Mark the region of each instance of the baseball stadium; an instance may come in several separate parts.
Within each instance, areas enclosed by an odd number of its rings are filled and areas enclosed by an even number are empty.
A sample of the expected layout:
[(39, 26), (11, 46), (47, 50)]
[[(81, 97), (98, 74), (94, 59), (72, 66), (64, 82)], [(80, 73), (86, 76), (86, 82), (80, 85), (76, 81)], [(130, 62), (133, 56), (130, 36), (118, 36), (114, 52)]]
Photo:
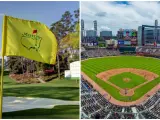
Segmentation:
[[(160, 74), (160, 49), (156, 47), (147, 47), (144, 46), (140, 47), (135, 47), (135, 51), (133, 52), (124, 53), (121, 49), (111, 50), (105, 48), (83, 49), (82, 54), (82, 58), (84, 58), (81, 63), (81, 107), (81, 118), (104, 119), (156, 119), (160, 118)], [(131, 47), (126, 49), (133, 49)]]

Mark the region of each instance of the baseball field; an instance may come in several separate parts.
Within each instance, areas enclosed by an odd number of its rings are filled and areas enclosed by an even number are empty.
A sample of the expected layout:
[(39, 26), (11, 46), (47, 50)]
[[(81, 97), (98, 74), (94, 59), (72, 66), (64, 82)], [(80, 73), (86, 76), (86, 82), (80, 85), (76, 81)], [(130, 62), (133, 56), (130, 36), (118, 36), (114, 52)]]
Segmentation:
[(82, 64), (82, 72), (84, 73), (92, 80), (115, 99), (119, 101), (129, 102), (134, 101), (139, 99), (154, 88), (159, 85), (160, 81), (160, 59), (153, 58), (149, 57), (126, 56), (118, 56), (114, 57), (95, 58), (82, 61), (81, 66)]

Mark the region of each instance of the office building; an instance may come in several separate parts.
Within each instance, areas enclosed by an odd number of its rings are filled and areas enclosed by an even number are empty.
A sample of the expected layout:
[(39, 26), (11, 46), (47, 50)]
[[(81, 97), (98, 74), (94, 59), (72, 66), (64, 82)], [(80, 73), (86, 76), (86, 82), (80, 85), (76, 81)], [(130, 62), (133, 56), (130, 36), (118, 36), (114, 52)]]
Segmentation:
[[(158, 46), (160, 45), (160, 26), (156, 26), (146, 25), (141, 25), (143, 26), (139, 26), (138, 29), (138, 45), (141, 46), (148, 45), (146, 46), (151, 45), (153, 46), (155, 43), (155, 41)], [(158, 23), (157, 20), (155, 23), (159, 24)]]
[(86, 30), (86, 37), (96, 37), (97, 36), (97, 32), (94, 30)]
[(101, 31), (100, 33), (100, 37), (112, 37), (112, 31)]

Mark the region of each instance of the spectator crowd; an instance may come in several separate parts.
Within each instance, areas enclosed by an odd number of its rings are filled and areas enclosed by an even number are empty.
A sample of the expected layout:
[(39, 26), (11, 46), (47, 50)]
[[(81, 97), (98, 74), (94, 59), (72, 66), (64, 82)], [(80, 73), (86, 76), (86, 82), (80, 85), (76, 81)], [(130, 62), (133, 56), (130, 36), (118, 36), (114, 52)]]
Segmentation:
[(106, 95), (102, 95), (97, 91), (96, 91), (90, 83), (86, 80), (85, 80), (82, 75), (81, 80), (81, 118), (84, 119), (88, 118), (97, 119), (156, 119), (160, 118), (160, 90), (152, 96), (149, 97), (148, 100), (147, 100), (142, 103), (141, 104), (127, 107), (125, 106), (121, 106), (115, 105), (109, 102), (105, 97), (107, 94)]

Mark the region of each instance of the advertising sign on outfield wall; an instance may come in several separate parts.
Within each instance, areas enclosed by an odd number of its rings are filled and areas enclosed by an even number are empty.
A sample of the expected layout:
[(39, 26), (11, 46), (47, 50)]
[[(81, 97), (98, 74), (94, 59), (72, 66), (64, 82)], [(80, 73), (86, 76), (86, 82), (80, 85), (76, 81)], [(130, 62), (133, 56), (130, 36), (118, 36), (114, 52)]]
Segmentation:
[(124, 41), (124, 45), (131, 45), (131, 41)]
[(124, 40), (118, 40), (118, 44), (120, 45), (124, 45)]

